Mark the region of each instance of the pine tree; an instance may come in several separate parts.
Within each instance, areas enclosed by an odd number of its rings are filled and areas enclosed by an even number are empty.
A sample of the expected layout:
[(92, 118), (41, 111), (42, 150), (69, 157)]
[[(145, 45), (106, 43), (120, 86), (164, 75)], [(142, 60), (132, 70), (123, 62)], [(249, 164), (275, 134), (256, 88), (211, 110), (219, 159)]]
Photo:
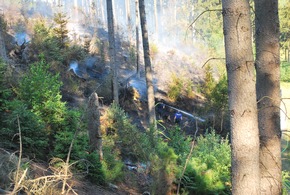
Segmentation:
[(53, 29), (54, 32), (56, 37), (59, 39), (60, 46), (61, 48), (65, 48), (67, 45), (68, 31), (66, 26), (68, 22), (68, 20), (65, 14), (63, 13), (57, 13), (54, 15), (54, 19), (53, 19), (57, 26)]

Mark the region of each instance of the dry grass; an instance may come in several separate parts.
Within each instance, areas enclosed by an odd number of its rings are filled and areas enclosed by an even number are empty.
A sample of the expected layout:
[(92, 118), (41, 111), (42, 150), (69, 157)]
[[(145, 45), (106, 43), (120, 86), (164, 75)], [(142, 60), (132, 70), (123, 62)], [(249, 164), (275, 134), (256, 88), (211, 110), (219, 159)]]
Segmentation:
[[(21, 191), (29, 195), (58, 194), (69, 194), (71, 191), (73, 194), (77, 194), (72, 188), (69, 184), (68, 181), (72, 178), (73, 174), (70, 170), (71, 165), (68, 163), (73, 143), (72, 140), (68, 153), (68, 157), (65, 163), (62, 159), (54, 158), (50, 161), (47, 173), (51, 173), (35, 178), (31, 178), (29, 175), (29, 169), (30, 171), (29, 163), (23, 163), (22, 156), (22, 140), (20, 123), (18, 118), (18, 127), (19, 132), (14, 136), (19, 136), (19, 156), (16, 156), (13, 152), (12, 154), (2, 149), (1, 152), (2, 154), (0, 159), (1, 171), (1, 178), (7, 178), (5, 182), (10, 183), (11, 186), (0, 186), (0, 191), (12, 195), (17, 194)], [(60, 186), (62, 186), (62, 190), (60, 190)]]

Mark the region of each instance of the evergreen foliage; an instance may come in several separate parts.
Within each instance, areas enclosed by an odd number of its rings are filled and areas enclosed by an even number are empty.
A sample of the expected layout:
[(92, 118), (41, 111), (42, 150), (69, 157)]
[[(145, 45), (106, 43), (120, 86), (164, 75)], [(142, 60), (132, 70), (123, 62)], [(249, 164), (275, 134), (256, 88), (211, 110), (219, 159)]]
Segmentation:
[[(289, 19), (290, 15), (289, 9), (290, 11), (290, 5), (288, 1), (286, 0), (283, 0), (279, 1), (279, 12), (280, 30), (280, 41), (281, 49), (284, 50), (286, 49), (286, 52), (289, 52), (290, 33), (289, 29), (290, 23)], [(289, 61), (289, 57), (288, 55), (288, 59), (285, 59)]]
[(229, 126), (230, 120), (229, 122), (228, 109), (228, 87), (227, 78), (226, 74), (222, 74), (217, 82), (214, 78), (213, 76), (212, 69), (210, 66), (206, 66), (205, 75), (205, 81), (201, 88), (201, 92), (205, 95), (206, 99), (205, 110), (204, 108), (203, 112), (209, 113), (214, 115), (215, 117), (214, 121), (210, 121), (208, 125), (213, 127), (221, 131), (225, 128), (227, 129)]
[(227, 138), (223, 139), (213, 131), (197, 138), (197, 144), (193, 150), (192, 157), (189, 162), (183, 180), (183, 187), (191, 193), (204, 194), (230, 194), (230, 169), (231, 161), (230, 146)]
[(281, 81), (286, 82), (290, 82), (290, 62), (282, 62), (281, 67)]
[(116, 148), (116, 146), (113, 140), (109, 139), (105, 139), (107, 144), (103, 146), (103, 152), (104, 158), (102, 162), (102, 168), (104, 172), (105, 180), (107, 182), (117, 182), (122, 181), (124, 172), (124, 164), (123, 164), (120, 152), (120, 147)]
[[(0, 57), (0, 113), (7, 111), (8, 111), (7, 104), (7, 103), (11, 96), (11, 90), (8, 88), (6, 78), (7, 66)], [(1, 116), (2, 116), (1, 114), (0, 118), (1, 120)]]
[(282, 195), (288, 195), (290, 190), (290, 172), (288, 171), (282, 171), (282, 178), (283, 186)]
[(199, 17), (197, 21), (194, 23), (194, 27), (193, 29), (195, 37), (200, 40), (204, 41), (209, 48), (214, 49), (214, 52), (219, 54), (219, 56), (224, 56), (222, 52), (224, 51), (219, 49), (223, 47), (223, 32), (221, 26), (222, 28), (222, 7), (221, 2), (217, 1), (213, 1), (206, 0), (202, 1), (195, 1), (194, 4), (194, 8), (192, 20), (191, 22), (198, 17)]
[[(17, 135), (18, 129), (21, 128), (23, 137), (23, 148), (26, 155), (33, 156), (35, 155), (41, 159), (45, 159), (48, 149), (49, 151), (48, 141), (50, 141), (50, 147), (53, 146), (54, 137), (56, 132), (66, 128), (63, 128), (68, 125), (65, 121), (65, 117), (67, 110), (64, 102), (61, 102), (61, 98), (60, 91), (61, 83), (58, 75), (52, 75), (49, 71), (49, 65), (43, 60), (31, 65), (29, 70), (26, 75), (23, 76), (16, 91), (18, 96), (13, 100), (4, 100), (7, 112), (3, 116), (2, 121), (3, 119), (1, 134), (2, 134), (3, 144), (14, 150), (18, 148), (18, 138), (13, 136)], [(20, 127), (17, 122), (18, 118), (20, 122)], [(12, 142), (7, 141), (13, 139)]]
[(150, 173), (153, 177), (153, 181), (150, 187), (153, 194), (166, 194), (170, 193), (171, 189), (171, 187), (176, 178), (176, 174), (179, 172), (177, 164), (178, 155), (175, 153), (173, 148), (168, 146), (167, 142), (163, 142), (160, 138), (155, 137), (154, 139), (155, 143), (154, 153), (153, 151), (150, 155)]
[(216, 86), (216, 82), (213, 76), (212, 70), (213, 71), (211, 66), (207, 65), (205, 68), (205, 78), (204, 83), (201, 88), (201, 92), (204, 94), (207, 99), (211, 99), (211, 94), (215, 86)]
[[(124, 158), (128, 157), (129, 158), (138, 160), (142, 161), (144, 160), (148, 160), (148, 151), (150, 151), (150, 144), (148, 138), (144, 133), (140, 132), (132, 122), (123, 109), (119, 107), (116, 103), (113, 103), (110, 107), (108, 111), (108, 118), (110, 126), (108, 127), (110, 131), (115, 132), (113, 136), (112, 137), (116, 142), (121, 141), (119, 145), (122, 154)], [(134, 139), (131, 138), (134, 137)]]
[(65, 103), (61, 101), (60, 88), (62, 84), (59, 80), (59, 75), (54, 75), (49, 72), (49, 66), (43, 59), (38, 62), (31, 65), (28, 73), (23, 78), (20, 83), (19, 90), (19, 98), (23, 101), (25, 101), (28, 106), (28, 109), (31, 109), (33, 113), (40, 117), (45, 124), (47, 133), (52, 135), (56, 132), (61, 130), (64, 125), (65, 114), (67, 110)]
[[(34, 32), (31, 43), (35, 56), (39, 61), (31, 65), (27, 74), (23, 76), (18, 88), (14, 89), (16, 97), (12, 97), (12, 91), (8, 86), (6, 79), (6, 64), (0, 61), (0, 146), (15, 151), (19, 148), (18, 128), (22, 130), (23, 152), (31, 158), (39, 158), (46, 161), (47, 155), (66, 159), (69, 147), (73, 139), (75, 138), (70, 159), (71, 163), (75, 163), (77, 171), (87, 171), (87, 178), (92, 182), (99, 185), (104, 185), (109, 182), (117, 182), (124, 179), (124, 160), (128, 159), (138, 162), (143, 162), (150, 167), (151, 189), (152, 194), (168, 194), (169, 187), (173, 186), (180, 174), (190, 150), (191, 138), (186, 136), (178, 126), (167, 130), (167, 142), (158, 134), (158, 130), (153, 129), (143, 132), (135, 126), (123, 109), (114, 103), (109, 107), (106, 129), (110, 130), (103, 140), (103, 147), (104, 159), (100, 160), (96, 152), (88, 153), (88, 140), (85, 122), (81, 119), (82, 111), (78, 110), (69, 110), (66, 105), (61, 99), (60, 89), (62, 85), (59, 74), (52, 74), (52, 64), (66, 64), (72, 60), (80, 61), (86, 57), (88, 50), (78, 45), (70, 45), (68, 41), (68, 31), (66, 27), (68, 19), (65, 13), (55, 13), (54, 18), (54, 26), (48, 26), (43, 20), (39, 20), (34, 27)], [(230, 147), (227, 138), (223, 139), (213, 131), (198, 138), (184, 176), (181, 181), (184, 194), (230, 194)], [(208, 53), (214, 57), (224, 56), (224, 52), (221, 48), (223, 43), (221, 11), (210, 11), (201, 16), (190, 29), (197, 49), (202, 41), (209, 46)], [(223, 117), (223, 113), (227, 113), (228, 107), (227, 77), (223, 74), (218, 81), (214, 79), (212, 67), (206, 65), (204, 84), (198, 89), (207, 98), (206, 112), (213, 112), (216, 117)], [(178, 13), (178, 19), (183, 19), (181, 23), (172, 22), (171, 27), (162, 26), (172, 38), (172, 42), (181, 37), (183, 32), (178, 32), (185, 23), (191, 22), (201, 13), (206, 10), (221, 9), (221, 1), (195, 0), (190, 2), (195, 6), (188, 6), (188, 2), (182, 1), (175, 8)], [(176, 74), (172, 74), (169, 86), (168, 95), (171, 100), (176, 101), (186, 96), (190, 97), (192, 92), (192, 82), (183, 78)], [(281, 24), (281, 49), (289, 50), (289, 4), (287, 0), (281, 0), (280, 18)], [(99, 47), (95, 53), (99, 55), (103, 64), (107, 63), (108, 43), (98, 38), (92, 45)], [(290, 63), (284, 62), (281, 68), (281, 81), (290, 82), (289, 72)], [(290, 185), (289, 172), (283, 172), (283, 194), (287, 194)], [(156, 58), (159, 51), (157, 44), (152, 44), (150, 48), (150, 54), (152, 58)], [(70, 80), (75, 89), (70, 91), (82, 93), (78, 90), (83, 82)], [(174, 3), (165, 1), (160, 7), (173, 11)], [(6, 31), (7, 24), (0, 15), (0, 31)], [(129, 52), (130, 62), (135, 62), (136, 55), (131, 47)], [(103, 91), (111, 89), (111, 79), (106, 83), (102, 83)], [(163, 15), (163, 19), (173, 19)], [(110, 98), (104, 97), (105, 102)]]
[[(32, 158), (36, 157), (41, 159), (45, 159), (48, 150), (48, 141), (47, 134), (45, 131), (44, 124), (41, 120), (40, 117), (31, 112), (24, 103), (18, 100), (14, 100), (8, 103), (8, 109), (12, 111), (6, 114), (3, 123), (6, 126), (0, 130), (1, 144), (4, 148), (8, 148), (14, 151), (18, 150), (19, 144), (18, 129), (20, 128), (22, 133), (22, 140), (23, 144), (22, 145), (24, 153)], [(20, 127), (18, 125), (18, 118), (20, 123)]]
[[(44, 159), (47, 152), (48, 141), (44, 123), (41, 120), (39, 116), (32, 112), (28, 108), (27, 102), (18, 100), (13, 98), (11, 89), (8, 88), (8, 84), (6, 78), (7, 65), (2, 61), (0, 63), (0, 111), (1, 115), (0, 118), (1, 122), (0, 129), (0, 142), (1, 147), (15, 151), (19, 149), (19, 144), (18, 129), (21, 128), (22, 134), (23, 150), (25, 154), (32, 158), (37, 158)], [(18, 119), (20, 123), (20, 126), (18, 124)]]
[(86, 159), (89, 163), (88, 166), (88, 173), (87, 178), (93, 183), (99, 185), (105, 185), (106, 182), (105, 173), (103, 169), (103, 166), (99, 158), (99, 154), (95, 153), (97, 152), (93, 152), (89, 154), (88, 153)]
[(168, 88), (168, 96), (172, 101), (176, 101), (180, 99), (182, 99), (182, 97), (193, 97), (193, 92), (192, 94), (193, 89), (191, 88), (193, 88), (191, 80), (187, 80), (179, 75), (176, 75), (174, 72), (171, 76), (171, 79)]
[(210, 101), (211, 107), (215, 108), (218, 111), (216, 112), (226, 111), (228, 106), (228, 93), (227, 78), (225, 74), (223, 75), (222, 75), (220, 79), (214, 87), (211, 92), (209, 97)]
[(78, 45), (71, 45), (71, 46), (67, 48), (64, 52), (64, 56), (65, 56), (64, 58), (65, 62), (70, 62), (71, 60), (75, 60), (80, 61), (84, 59), (87, 55), (84, 48)]
[[(156, 131), (152, 129), (143, 133), (138, 130), (131, 122), (128, 117), (122, 109), (117, 105), (113, 103), (110, 108), (108, 114), (109, 124), (113, 124), (109, 128), (114, 134), (107, 137), (106, 141), (107, 145), (104, 145), (104, 161), (106, 163), (104, 166), (104, 170), (109, 170), (111, 162), (120, 162), (120, 157), (133, 160), (137, 162), (143, 162), (145, 163), (150, 162), (150, 172), (153, 177), (154, 181), (150, 187), (154, 191), (159, 193), (166, 192), (170, 187), (175, 178), (175, 174), (177, 173), (177, 167), (176, 165), (178, 157), (175, 152), (173, 148), (169, 146), (161, 137), (157, 136)], [(118, 170), (118, 164), (113, 164), (113, 171), (112, 175), (116, 175), (118, 176), (120, 168)], [(110, 148), (111, 154), (107, 157), (105, 156), (109, 154), (105, 148), (109, 149)], [(115, 143), (119, 150), (113, 149)], [(111, 172), (105, 171), (105, 175), (106, 174)], [(113, 153), (116, 156), (111, 156)], [(176, 143), (171, 145), (177, 145)]]
[(33, 48), (36, 55), (38, 54), (38, 55), (42, 54), (45, 58), (47, 62), (56, 61), (62, 61), (63, 59), (62, 53), (61, 50), (61, 46), (58, 40), (53, 34), (50, 28), (48, 28), (45, 22), (45, 21), (40, 20), (39, 22), (38, 20), (34, 27), (34, 33), (31, 42)]
[(185, 133), (181, 130), (179, 126), (175, 126), (171, 129), (169, 129), (168, 134), (169, 141), (168, 142), (168, 146), (173, 148), (175, 152), (178, 156), (178, 161), (177, 161), (179, 165), (184, 165), (188, 154), (189, 154), (190, 149), (191, 137), (185, 135)]
[(87, 129), (84, 125), (81, 120), (81, 112), (77, 110), (68, 110), (66, 113), (62, 130), (56, 133), (55, 136), (55, 144), (53, 154), (53, 156), (55, 156), (62, 159), (67, 159), (68, 149), (74, 138), (74, 142), (72, 150), (70, 156), (70, 160), (73, 162), (77, 161), (81, 159), (85, 159), (85, 154), (87, 153), (88, 149), (88, 139), (87, 132), (85, 131), (80, 131), (80, 129)]
[(182, 93), (183, 86), (183, 82), (176, 74), (172, 74), (171, 77), (171, 83), (169, 84), (168, 97), (174, 101), (175, 101), (179, 98)]
[(61, 47), (61, 48), (65, 48), (67, 46), (68, 36), (68, 31), (66, 27), (68, 20), (65, 14), (63, 13), (57, 13), (54, 15), (54, 19), (53, 19), (57, 26), (54, 28), (53, 29), (54, 32), (57, 39), (58, 40)]

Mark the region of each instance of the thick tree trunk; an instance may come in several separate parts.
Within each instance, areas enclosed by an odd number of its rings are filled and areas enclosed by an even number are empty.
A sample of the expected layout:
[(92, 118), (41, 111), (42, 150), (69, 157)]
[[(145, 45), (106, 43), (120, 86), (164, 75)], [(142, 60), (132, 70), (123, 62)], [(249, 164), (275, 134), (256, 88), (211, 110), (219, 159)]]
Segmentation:
[(250, 8), (248, 0), (223, 0), (223, 20), (225, 41), (226, 57), (226, 62), (228, 78), (229, 102), (229, 108), (231, 116), (231, 133), (232, 155), (232, 194), (237, 195), (241, 195), (260, 194), (260, 189), (259, 155), (259, 139), (255, 83), (255, 74), (252, 47), (252, 36), (250, 16)]
[(153, 78), (153, 74), (151, 64), (150, 55), (149, 44), (147, 26), (145, 9), (144, 0), (139, 0), (139, 6), (141, 25), (142, 33), (143, 47), (145, 66), (146, 81), (147, 87), (148, 104), (149, 118), (149, 122), (150, 126), (152, 126), (156, 128), (155, 106), (154, 93)]
[(98, 97), (96, 93), (92, 93), (90, 97), (89, 96), (88, 109), (88, 132), (89, 136), (90, 152), (97, 151), (99, 154), (101, 159), (103, 158), (102, 145), (102, 136), (100, 126), (100, 117), (99, 106)]
[(255, 15), (256, 13), (255, 21), (256, 33), (255, 31), (256, 39), (256, 62), (257, 82), (256, 86), (258, 102), (258, 114), (260, 137), (260, 159), (261, 181), (261, 194), (273, 194), (277, 195), (282, 193), (282, 178), (281, 173), (282, 169), (281, 156), (281, 140), (280, 117), (280, 102), (281, 98), (280, 87), (280, 74), (279, 31), (278, 0), (255, 0)]
[(116, 104), (119, 104), (118, 84), (118, 72), (116, 62), (116, 55), (115, 42), (114, 23), (114, 18), (113, 9), (112, 0), (107, 0), (107, 16), (108, 24), (109, 42), (109, 46), (110, 62), (110, 66), (113, 72), (113, 98)]

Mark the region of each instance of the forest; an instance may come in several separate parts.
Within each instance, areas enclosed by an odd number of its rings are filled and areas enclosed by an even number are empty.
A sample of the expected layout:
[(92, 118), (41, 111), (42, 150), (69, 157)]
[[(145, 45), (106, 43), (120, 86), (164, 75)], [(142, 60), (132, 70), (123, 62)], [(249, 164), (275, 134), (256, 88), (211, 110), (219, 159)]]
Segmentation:
[(290, 124), (288, 111), (290, 107), (290, 61), (289, 56), (290, 30), (290, 2), (284, 0), (259, 0), (82, 0), (0, 0), (0, 194), (55, 195), (65, 194), (72, 195), (159, 195), (264, 194), (286, 195), (290, 193)]

